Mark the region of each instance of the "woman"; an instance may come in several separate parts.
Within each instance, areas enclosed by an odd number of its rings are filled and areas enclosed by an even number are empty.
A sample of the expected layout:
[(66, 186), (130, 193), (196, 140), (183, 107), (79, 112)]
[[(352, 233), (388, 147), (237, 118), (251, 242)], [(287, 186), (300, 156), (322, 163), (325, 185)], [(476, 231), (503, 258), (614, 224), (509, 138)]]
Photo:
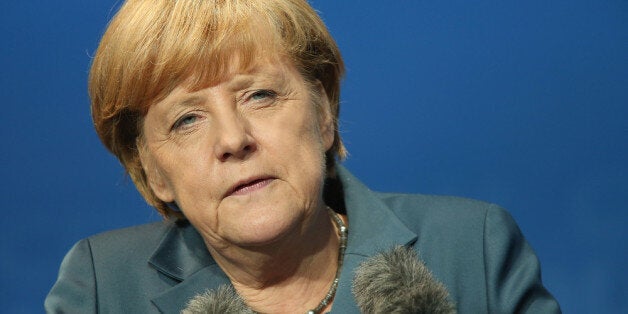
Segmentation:
[(90, 92), (95, 128), (106, 147), (118, 157), (145, 199), (167, 219), (163, 222), (110, 232), (79, 241), (64, 259), (58, 279), (45, 302), (47, 312), (213, 312), (312, 313), (455, 312), (558, 312), (558, 305), (541, 284), (538, 261), (509, 216), (496, 206), (460, 198), (372, 193), (335, 161), (346, 156), (337, 127), (340, 80), (344, 67), (337, 47), (316, 12), (303, 0), (254, 1), (127, 0), (111, 22), (99, 46), (90, 74)]

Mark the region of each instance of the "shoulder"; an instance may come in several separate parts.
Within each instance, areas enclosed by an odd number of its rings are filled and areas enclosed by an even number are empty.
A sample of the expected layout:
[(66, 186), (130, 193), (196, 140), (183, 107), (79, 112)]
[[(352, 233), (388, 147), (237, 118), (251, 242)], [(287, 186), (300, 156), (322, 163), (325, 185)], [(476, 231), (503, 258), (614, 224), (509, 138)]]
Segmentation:
[(95, 271), (100, 268), (110, 270), (116, 269), (118, 271), (126, 269), (133, 269), (133, 266), (144, 267), (146, 263), (167, 232), (172, 228), (175, 223), (171, 221), (161, 221), (152, 223), (113, 230), (93, 235), (79, 241), (69, 252), (66, 257), (67, 260), (79, 261), (83, 259), (88, 259), (92, 261)]
[(486, 202), (462, 197), (416, 194), (380, 193), (375, 193), (389, 208), (398, 217), (416, 232), (424, 228), (436, 228), (443, 230), (466, 232), (482, 232), (486, 223), (487, 217), (493, 214), (509, 216), (504, 209), (494, 204)]
[(166, 232), (175, 222), (167, 220), (165, 221), (160, 221), (117, 229), (104, 232), (93, 235), (87, 238), (91, 241), (113, 241), (123, 239), (129, 239), (144, 240), (158, 236)]
[[(95, 312), (99, 310), (118, 312), (125, 308), (130, 311), (144, 312), (152, 306), (149, 299), (137, 297), (141, 295), (150, 295), (170, 286), (169, 282), (159, 276), (148, 263), (150, 258), (166, 234), (175, 224), (170, 221), (164, 221), (105, 232), (80, 240), (66, 255), (61, 265), (57, 281), (52, 288), (45, 302), (47, 312)], [(108, 302), (104, 300), (116, 300), (116, 302)]]
[(101, 273), (109, 272), (114, 269), (118, 276), (105, 276), (110, 280), (113, 278), (124, 278), (125, 276), (119, 272), (129, 272), (128, 276), (132, 277), (137, 276), (139, 270), (147, 270), (148, 266), (148, 261), (162, 241), (166, 233), (176, 225), (173, 221), (163, 221), (153, 223), (113, 230), (91, 236), (81, 241), (84, 245), (88, 245), (95, 270), (101, 269)]
[(374, 192), (379, 198), (387, 204), (393, 207), (415, 207), (419, 206), (426, 209), (453, 210), (458, 210), (462, 209), (467, 210), (481, 210), (487, 207), (494, 206), (494, 204), (474, 199), (455, 196), (441, 195), (415, 194), (392, 193)]
[(441, 246), (449, 243), (459, 252), (474, 248), (482, 253), (487, 245), (493, 247), (498, 242), (525, 241), (518, 226), (508, 211), (495, 204), (462, 197), (413, 194), (403, 194), (377, 193), (380, 198), (399, 219), (404, 222), (406, 226), (418, 234), (420, 240), (424, 241), (428, 240), (437, 241)]
[[(457, 255), (464, 254), (466, 258), (473, 257), (477, 263), (484, 262), (487, 246), (494, 247), (496, 242), (525, 241), (519, 228), (509, 213), (498, 205), (482, 201), (461, 197), (414, 194), (403, 194), (377, 193), (382, 202), (411, 230), (418, 235), (418, 244), (423, 250), (424, 254), (440, 256), (444, 259), (450, 259)], [(429, 247), (429, 243), (439, 243), (439, 252), (433, 252)]]
[(159, 243), (164, 233), (172, 227), (173, 222), (158, 222), (111, 231), (91, 236), (76, 243), (66, 255), (59, 270), (59, 275), (45, 302), (46, 312), (56, 312), (83, 313), (111, 310), (112, 306), (117, 306), (112, 302), (105, 302), (101, 300), (118, 300), (117, 305), (129, 308), (145, 309), (150, 307), (147, 300), (136, 298), (138, 291), (144, 291), (163, 286), (159, 280), (154, 279), (155, 275), (149, 270), (148, 259)]
[(161, 221), (113, 230), (93, 235), (85, 239), (93, 248), (104, 250), (115, 250), (119, 252), (120, 249), (128, 248), (147, 249), (156, 247), (165, 233), (172, 228), (175, 223), (172, 221)]

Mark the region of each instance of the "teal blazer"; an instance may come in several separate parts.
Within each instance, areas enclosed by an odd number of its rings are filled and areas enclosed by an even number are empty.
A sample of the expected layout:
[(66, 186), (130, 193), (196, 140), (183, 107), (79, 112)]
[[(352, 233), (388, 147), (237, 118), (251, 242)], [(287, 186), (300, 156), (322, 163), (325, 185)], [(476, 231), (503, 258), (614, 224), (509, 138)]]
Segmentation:
[[(339, 166), (338, 173), (344, 192), (344, 200), (349, 222), (349, 239), (338, 289), (333, 304), (332, 313), (359, 313), (351, 288), (354, 272), (358, 265), (373, 255), (397, 245), (412, 246), (437, 280), (444, 284), (459, 313), (560, 313), (558, 303), (542, 285), (538, 259), (509, 214), (495, 205), (457, 197), (391, 194), (377, 193), (369, 190), (345, 169)], [(230, 282), (209, 254), (200, 235), (189, 223), (182, 221), (165, 221), (99, 234), (80, 241), (69, 252), (62, 262), (57, 280), (44, 302), (47, 313), (179, 313), (195, 295)]]

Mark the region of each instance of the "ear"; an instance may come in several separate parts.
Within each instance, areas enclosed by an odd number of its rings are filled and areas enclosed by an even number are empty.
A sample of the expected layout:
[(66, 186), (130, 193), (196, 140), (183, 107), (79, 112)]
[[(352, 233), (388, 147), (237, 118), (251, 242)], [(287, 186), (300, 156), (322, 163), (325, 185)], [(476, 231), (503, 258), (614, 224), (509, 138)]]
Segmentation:
[(318, 92), (319, 102), (318, 107), (319, 121), (319, 129), (321, 133), (322, 140), (326, 152), (332, 147), (334, 141), (335, 129), (334, 116), (331, 110), (331, 107), (325, 89), (320, 81), (316, 81), (316, 87)]
[(174, 201), (174, 191), (165, 176), (157, 165), (154, 157), (145, 144), (139, 143), (139, 140), (137, 145), (141, 164), (146, 176), (147, 182), (150, 188), (159, 199), (164, 202), (169, 203)]

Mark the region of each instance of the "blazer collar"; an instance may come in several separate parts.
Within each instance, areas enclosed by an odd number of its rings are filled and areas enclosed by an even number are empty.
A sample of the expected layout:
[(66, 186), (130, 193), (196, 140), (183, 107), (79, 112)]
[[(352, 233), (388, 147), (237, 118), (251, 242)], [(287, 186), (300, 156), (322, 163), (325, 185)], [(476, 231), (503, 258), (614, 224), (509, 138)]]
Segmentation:
[(348, 242), (338, 287), (332, 310), (335, 313), (360, 313), (351, 290), (355, 271), (360, 264), (370, 257), (399, 245), (408, 246), (416, 242), (418, 236), (408, 228), (381, 199), (377, 194), (369, 189), (343, 167), (339, 165), (338, 174), (343, 187), (346, 210), (349, 223), (348, 227), (349, 231)]
[(386, 203), (383, 202), (376, 192), (371, 191), (343, 167), (339, 165), (338, 170), (338, 174), (344, 190), (344, 196), (349, 224), (349, 236), (346, 254), (354, 254), (364, 256), (372, 256), (395, 245), (407, 245), (417, 240), (417, 235), (406, 227), (393, 212)]
[(178, 281), (182, 281), (206, 266), (216, 264), (206, 248), (202, 238), (189, 222), (185, 221), (173, 221), (171, 226), (164, 236), (161, 242), (149, 260), (149, 264), (156, 268), (157, 270)]
[(152, 302), (164, 313), (177, 313), (184, 308), (190, 299), (208, 289), (214, 289), (224, 284), (229, 284), (228, 278), (216, 263), (209, 253), (200, 234), (187, 222), (179, 221), (173, 223), (164, 236), (160, 244), (149, 260), (149, 264), (160, 272), (178, 283), (169, 289), (153, 298)]

